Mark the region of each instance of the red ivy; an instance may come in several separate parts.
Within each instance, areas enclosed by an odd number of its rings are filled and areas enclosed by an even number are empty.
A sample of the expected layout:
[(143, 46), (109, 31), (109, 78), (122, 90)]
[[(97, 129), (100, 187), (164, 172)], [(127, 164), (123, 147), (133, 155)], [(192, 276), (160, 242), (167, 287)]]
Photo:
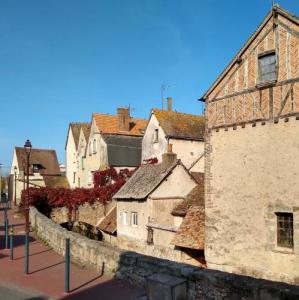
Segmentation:
[[(67, 207), (70, 211), (77, 210), (79, 206), (85, 203), (94, 204), (95, 202), (99, 202), (105, 204), (110, 201), (114, 195), (119, 190), (138, 168), (138, 167), (132, 170), (122, 169), (118, 172), (112, 167), (103, 171), (97, 171), (93, 172), (94, 188), (77, 188), (73, 189), (61, 188), (49, 188), (45, 187), (37, 188), (29, 188), (29, 205), (34, 206), (41, 212), (46, 215), (49, 216), (53, 208), (62, 207)], [(23, 190), (22, 193), (20, 206), (25, 206), (27, 202), (27, 190)], [(146, 164), (153, 164), (157, 162), (157, 158), (146, 160)]]

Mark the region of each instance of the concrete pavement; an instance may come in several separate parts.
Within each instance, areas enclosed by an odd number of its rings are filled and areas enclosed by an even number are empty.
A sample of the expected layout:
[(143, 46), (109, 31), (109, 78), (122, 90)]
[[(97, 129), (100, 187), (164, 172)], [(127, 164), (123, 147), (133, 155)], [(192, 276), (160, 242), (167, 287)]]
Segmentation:
[(9, 260), (9, 249), (4, 249), (4, 213), (0, 210), (0, 234), (0, 300), (13, 299), (86, 299), (92, 299), (115, 300), (120, 299), (124, 300), (135, 299), (144, 294), (143, 290), (131, 286), (128, 282), (116, 280), (109, 276), (83, 269), (73, 264), (71, 266), (71, 293), (67, 294), (64, 293), (64, 258), (60, 256), (51, 249), (31, 236), (30, 239), (30, 254), (29, 275), (24, 275), (24, 218), (15, 214), (15, 209), (8, 210), (8, 215), (10, 224), (14, 224), (15, 231), (14, 244), (14, 261)]

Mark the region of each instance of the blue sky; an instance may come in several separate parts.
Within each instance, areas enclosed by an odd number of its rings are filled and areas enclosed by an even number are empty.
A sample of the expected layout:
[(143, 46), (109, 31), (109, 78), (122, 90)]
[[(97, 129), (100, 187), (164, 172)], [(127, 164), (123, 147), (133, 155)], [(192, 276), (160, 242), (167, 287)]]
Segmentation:
[[(14, 145), (22, 146), (28, 137), (35, 148), (56, 148), (60, 162), (64, 162), (64, 147), (69, 122), (78, 121), (90, 121), (91, 112), (115, 113), (117, 106), (129, 105), (134, 108), (133, 116), (147, 118), (152, 107), (161, 107), (161, 84), (167, 84), (165, 96), (173, 96), (176, 110), (200, 115), (202, 107), (197, 100), (209, 86), (260, 23), (271, 7), (271, 0), (217, 0), (201, 1), (195, 0), (42, 0), (0, 0), (0, 110), (1, 114), (0, 133), (0, 160), (6, 167), (10, 166)], [(282, 0), (277, 3), (299, 16), (299, 2), (292, 0)]]

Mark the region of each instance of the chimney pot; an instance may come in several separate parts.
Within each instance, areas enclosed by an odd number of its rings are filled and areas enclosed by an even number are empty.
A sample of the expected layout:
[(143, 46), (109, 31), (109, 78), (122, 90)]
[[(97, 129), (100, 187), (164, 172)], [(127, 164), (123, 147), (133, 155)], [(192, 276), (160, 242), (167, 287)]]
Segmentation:
[(172, 97), (167, 97), (167, 109), (168, 111), (172, 111)]
[(170, 143), (169, 145), (168, 143), (168, 147), (167, 151), (168, 153), (172, 153), (172, 146), (174, 146)]

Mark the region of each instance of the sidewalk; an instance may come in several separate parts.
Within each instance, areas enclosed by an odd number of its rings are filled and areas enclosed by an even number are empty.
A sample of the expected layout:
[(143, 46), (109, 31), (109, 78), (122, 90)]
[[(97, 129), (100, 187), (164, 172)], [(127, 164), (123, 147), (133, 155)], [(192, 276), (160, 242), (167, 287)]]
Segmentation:
[[(32, 295), (37, 298), (27, 297), (22, 299), (82, 299), (86, 300), (91, 299), (116, 300), (119, 299), (128, 300), (135, 299), (144, 294), (142, 290), (134, 287), (124, 281), (115, 280), (111, 277), (87, 270), (82, 269), (75, 265), (71, 265), (70, 285), (71, 293), (64, 295), (64, 258), (57, 254), (49, 248), (31, 236), (30, 240), (29, 275), (24, 275), (24, 218), (15, 215), (15, 208), (8, 211), (9, 224), (14, 224), (14, 261), (9, 260), (10, 249), (4, 249), (5, 245), (4, 230), (4, 211), (0, 211), (0, 285)], [(1, 287), (0, 290), (0, 299), (4, 299), (1, 296)], [(43, 295), (44, 298), (37, 297)]]

